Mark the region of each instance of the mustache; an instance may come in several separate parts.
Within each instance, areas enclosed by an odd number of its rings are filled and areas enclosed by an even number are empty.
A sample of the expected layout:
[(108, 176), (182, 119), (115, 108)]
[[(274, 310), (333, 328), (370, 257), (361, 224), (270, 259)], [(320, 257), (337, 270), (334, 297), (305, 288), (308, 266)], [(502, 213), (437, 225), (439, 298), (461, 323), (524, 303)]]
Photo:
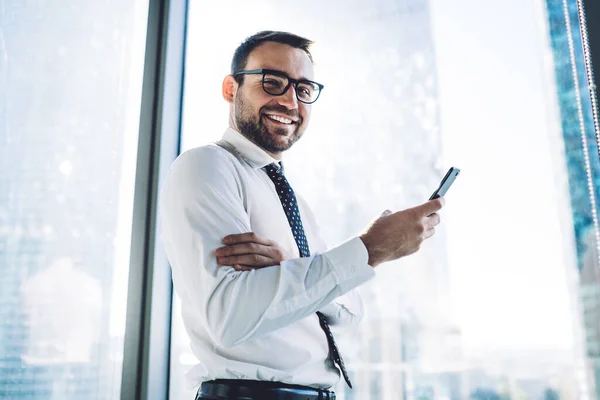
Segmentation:
[(260, 110), (261, 113), (270, 112), (268, 111), (273, 112), (289, 116), (294, 118), (298, 118), (299, 123), (303, 123), (303, 118), (299, 116), (299, 112), (297, 109), (291, 110), (290, 110), (283, 106), (277, 106), (273, 105), (271, 106), (263, 106)]

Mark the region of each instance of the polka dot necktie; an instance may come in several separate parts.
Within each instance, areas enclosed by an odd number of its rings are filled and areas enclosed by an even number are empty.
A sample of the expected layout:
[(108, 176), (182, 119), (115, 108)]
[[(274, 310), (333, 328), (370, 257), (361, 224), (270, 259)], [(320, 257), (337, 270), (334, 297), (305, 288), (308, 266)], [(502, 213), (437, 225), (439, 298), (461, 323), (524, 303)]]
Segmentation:
[[(304, 231), (301, 219), (296, 197), (292, 188), (283, 174), (283, 167), (276, 166), (278, 164), (270, 164), (264, 168), (268, 176), (272, 180), (286, 215), (301, 257), (309, 257), (310, 253), (309, 246)], [(335, 362), (341, 371), (344, 378), (349, 387), (352, 388), (352, 384), (348, 375), (343, 361), (337, 347), (331, 330), (327, 322), (325, 317), (321, 312), (317, 312), (319, 319), (320, 325), (326, 335), (331, 359)]]

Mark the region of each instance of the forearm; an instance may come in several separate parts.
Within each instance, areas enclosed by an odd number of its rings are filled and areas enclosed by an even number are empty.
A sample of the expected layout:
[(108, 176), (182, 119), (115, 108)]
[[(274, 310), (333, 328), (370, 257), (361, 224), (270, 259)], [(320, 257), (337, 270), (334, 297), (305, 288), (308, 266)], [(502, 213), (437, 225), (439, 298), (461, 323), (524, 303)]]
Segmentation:
[[(274, 266), (248, 272), (238, 272), (228, 267), (221, 267), (211, 289), (207, 288), (200, 296), (205, 299), (206, 324), (214, 340), (226, 348), (287, 326), (327, 306), (335, 300), (371, 278), (375, 272), (366, 264), (367, 254), (355, 238), (325, 253), (311, 257), (283, 261), (280, 266)], [(339, 322), (348, 322), (352, 314), (338, 304), (339, 313), (335, 315)]]

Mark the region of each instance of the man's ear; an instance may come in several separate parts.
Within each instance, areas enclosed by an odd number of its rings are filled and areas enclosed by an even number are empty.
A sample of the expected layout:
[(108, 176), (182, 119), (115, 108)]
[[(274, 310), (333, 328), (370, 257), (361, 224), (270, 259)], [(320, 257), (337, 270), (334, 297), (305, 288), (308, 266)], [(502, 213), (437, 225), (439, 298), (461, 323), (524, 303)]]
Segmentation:
[(222, 85), (222, 97), (229, 103), (233, 105), (236, 92), (237, 92), (238, 84), (233, 75), (227, 75), (224, 79)]

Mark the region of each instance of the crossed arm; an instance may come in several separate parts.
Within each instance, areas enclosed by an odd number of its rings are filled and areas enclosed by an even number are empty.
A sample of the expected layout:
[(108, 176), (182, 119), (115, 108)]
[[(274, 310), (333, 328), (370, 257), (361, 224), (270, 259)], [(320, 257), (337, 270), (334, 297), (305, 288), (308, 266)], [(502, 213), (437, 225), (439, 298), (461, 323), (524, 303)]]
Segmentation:
[[(354, 238), (336, 247), (310, 257), (290, 259), (284, 254), (279, 253), (278, 246), (261, 237), (260, 242), (222, 243), (223, 238), (231, 234), (238, 235), (252, 230), (249, 218), (244, 208), (239, 184), (233, 164), (215, 149), (200, 148), (196, 153), (184, 153), (174, 164), (163, 186), (161, 197), (161, 210), (162, 236), (167, 254), (172, 267), (174, 286), (182, 301), (182, 306), (187, 314), (194, 316), (191, 329), (205, 329), (218, 346), (231, 347), (282, 328), (309, 316), (316, 311), (322, 311), (334, 325), (356, 321), (362, 306), (354, 307), (351, 300), (358, 297), (353, 289), (374, 277), (373, 269), (367, 264), (368, 254), (360, 238)], [(251, 245), (259, 252), (233, 255), (238, 257), (247, 256), (233, 261), (218, 261), (217, 257), (228, 257), (232, 255), (216, 255), (216, 249), (224, 245)], [(248, 262), (248, 256), (260, 263)]]
[[(232, 266), (238, 271), (247, 271), (279, 265), (282, 261), (293, 258), (286, 253), (280, 245), (274, 241), (262, 237), (252, 232), (228, 235), (223, 238), (223, 246), (215, 250), (218, 264), (225, 266)], [(329, 325), (338, 327), (353, 326), (359, 323), (363, 315), (363, 302), (357, 292), (354, 290), (338, 298), (319, 310), (327, 319)]]

